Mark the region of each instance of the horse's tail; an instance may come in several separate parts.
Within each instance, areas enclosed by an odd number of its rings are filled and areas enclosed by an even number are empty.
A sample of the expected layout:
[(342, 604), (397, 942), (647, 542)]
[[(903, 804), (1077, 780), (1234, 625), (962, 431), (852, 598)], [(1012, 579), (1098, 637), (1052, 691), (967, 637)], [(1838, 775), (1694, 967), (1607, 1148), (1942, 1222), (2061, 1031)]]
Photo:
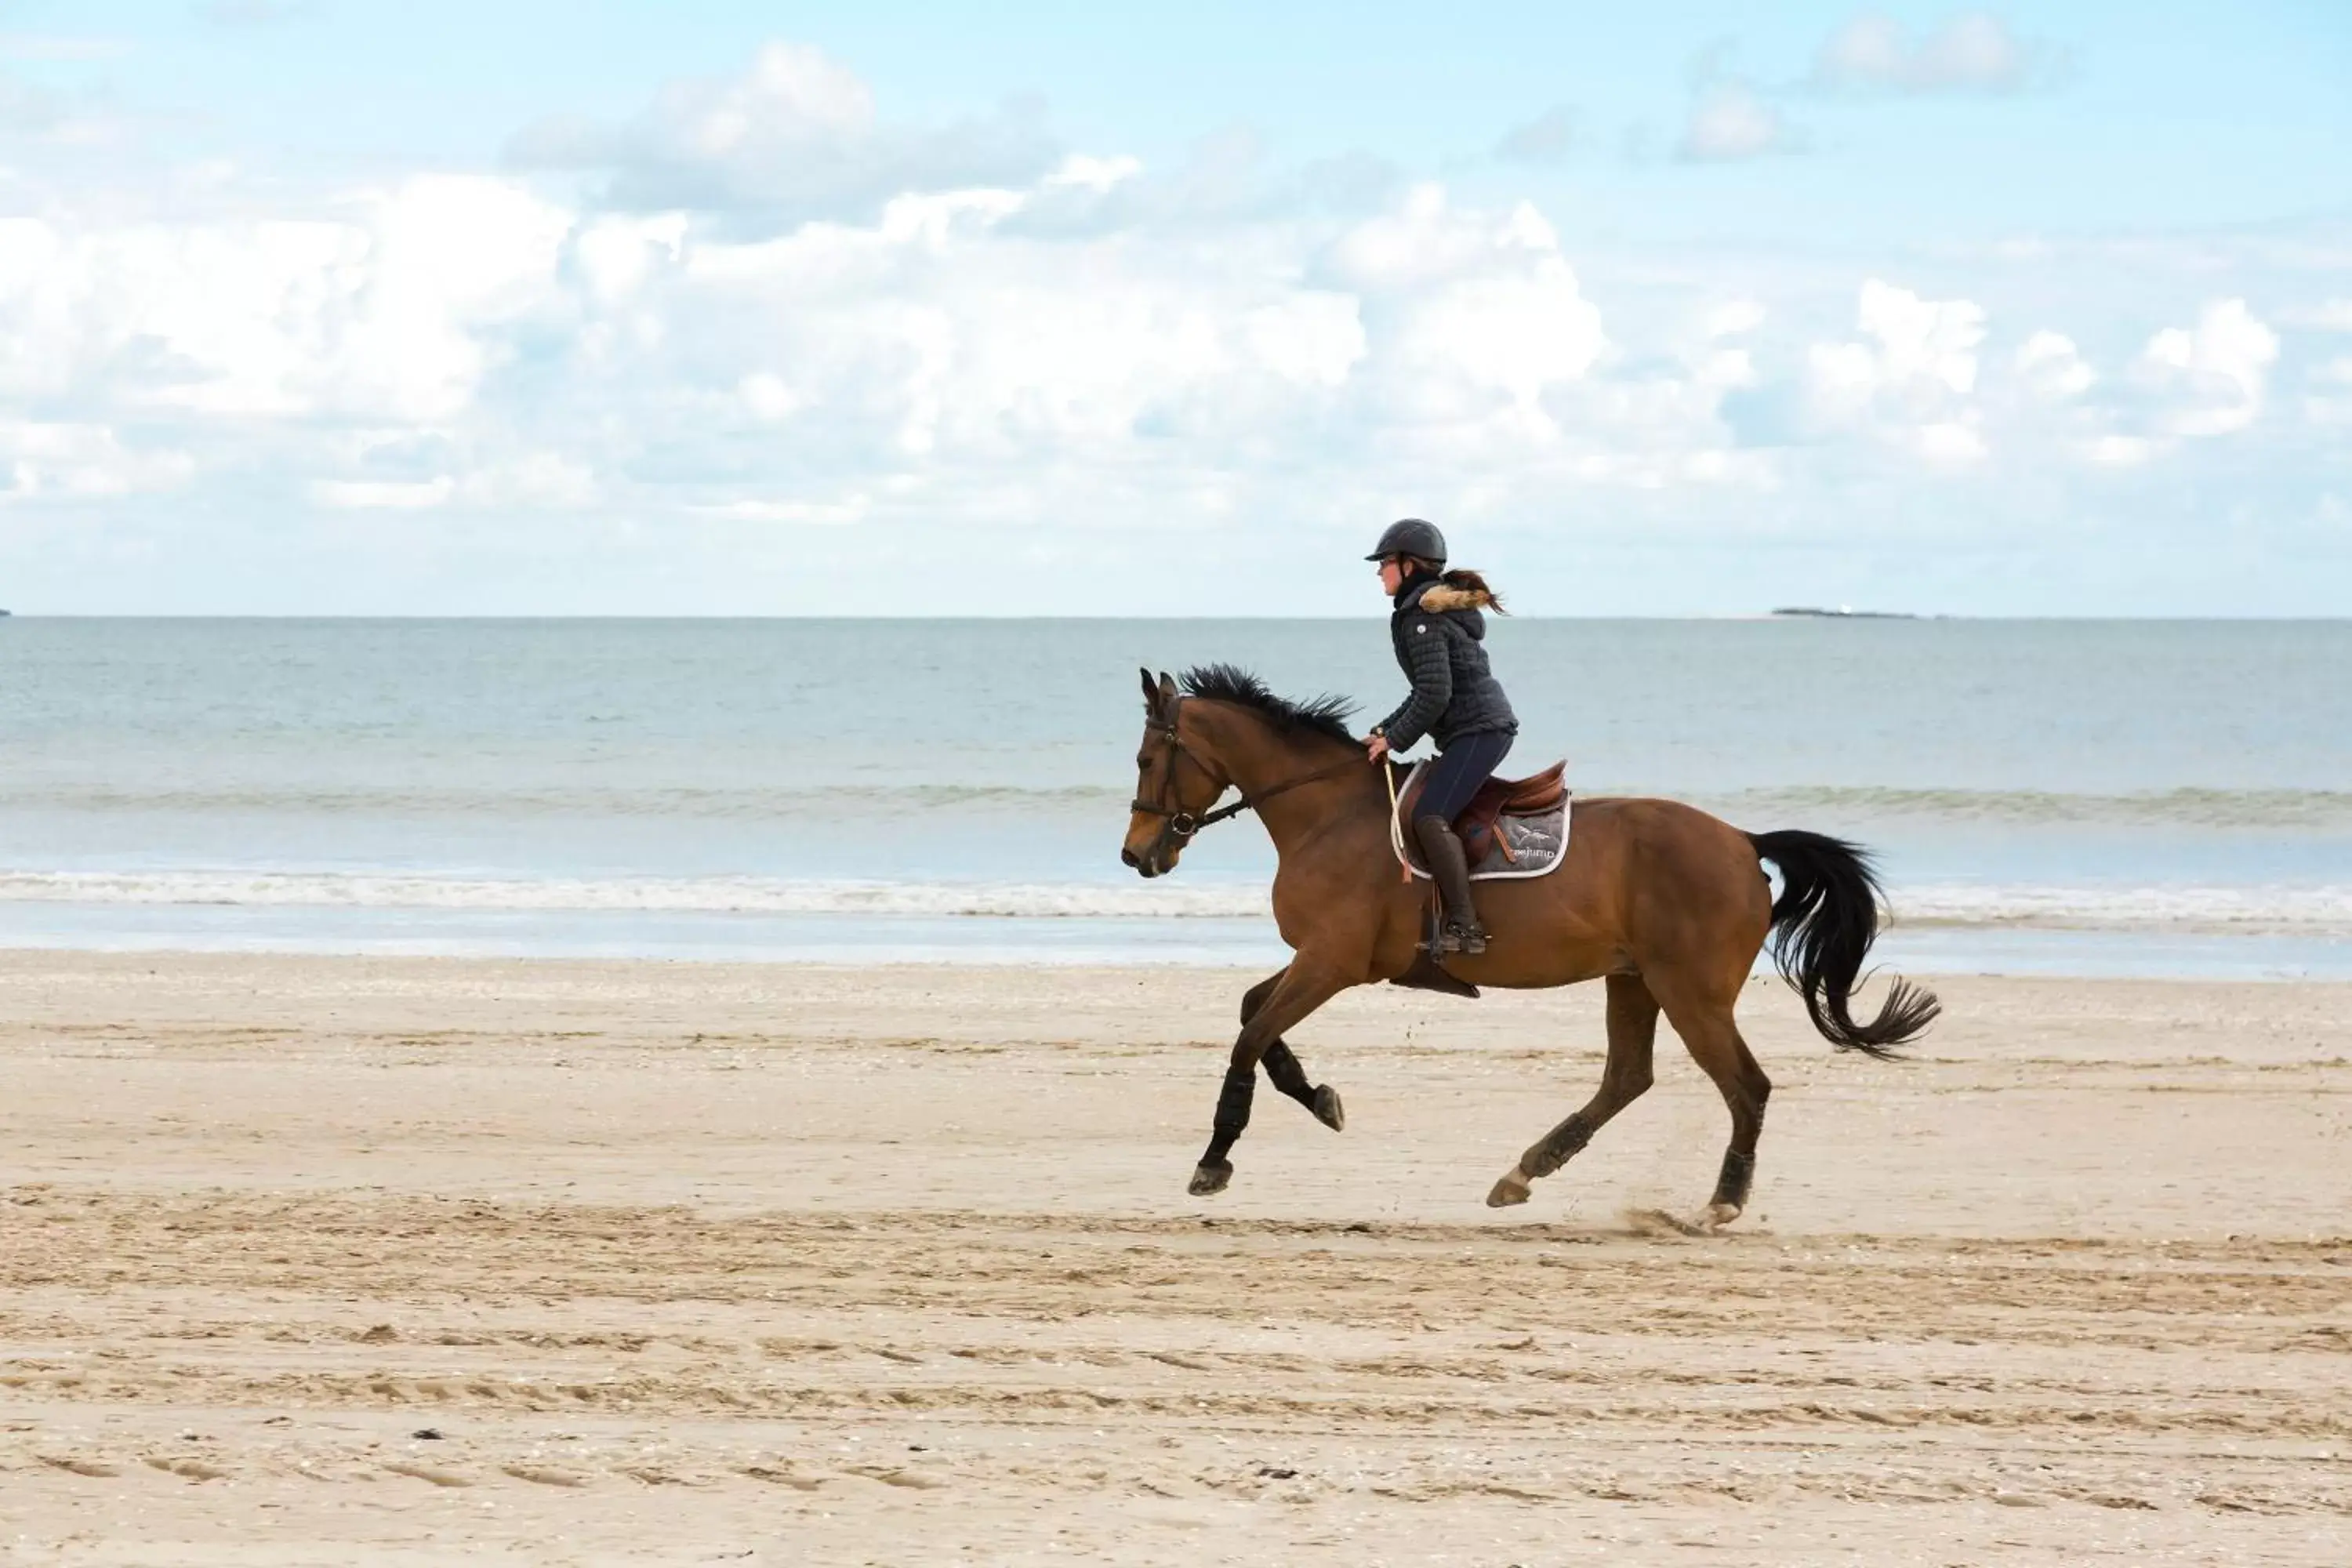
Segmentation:
[(1940, 1014), (1940, 1004), (1931, 993), (1907, 981), (1895, 979), (1875, 1020), (1857, 1024), (1849, 1008), (1863, 964), (1877, 933), (1882, 894), (1867, 852), (1850, 842), (1799, 829), (1748, 835), (1758, 855), (1779, 867), (1784, 888), (1772, 908), (1771, 952), (1780, 973), (1800, 994), (1814, 1026), (1835, 1046), (1883, 1058), (1920, 1034)]

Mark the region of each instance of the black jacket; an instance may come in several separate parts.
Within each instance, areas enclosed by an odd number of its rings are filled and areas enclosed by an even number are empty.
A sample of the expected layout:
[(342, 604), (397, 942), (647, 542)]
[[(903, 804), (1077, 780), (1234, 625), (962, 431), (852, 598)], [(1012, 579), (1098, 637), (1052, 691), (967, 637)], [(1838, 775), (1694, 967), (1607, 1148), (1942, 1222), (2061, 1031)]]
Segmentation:
[(1453, 587), (1435, 578), (1407, 587), (1399, 596), (1391, 624), (1396, 658), (1412, 683), (1411, 694), (1380, 726), (1393, 752), (1405, 752), (1425, 733), (1433, 735), (1442, 749), (1462, 735), (1491, 731), (1517, 733), (1516, 715), (1490, 668), (1483, 643), (1485, 622), (1481, 610), (1493, 602), (1486, 593)]

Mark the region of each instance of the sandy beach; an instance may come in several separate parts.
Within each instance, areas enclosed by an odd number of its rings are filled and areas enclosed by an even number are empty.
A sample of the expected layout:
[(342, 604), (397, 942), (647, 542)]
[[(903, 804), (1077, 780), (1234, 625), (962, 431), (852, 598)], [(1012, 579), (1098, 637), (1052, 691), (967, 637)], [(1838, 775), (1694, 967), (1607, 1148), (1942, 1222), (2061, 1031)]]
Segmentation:
[(1664, 1036), (1658, 1087), (1520, 1211), (1480, 1202), (1519, 1150), (1588, 1094), (1601, 1062), (1600, 990), (1457, 1003), (1385, 990), (1346, 996), (1292, 1036), (1309, 1073), (1346, 1095), (1344, 1134), (1265, 1092), (1224, 1198), (1187, 1198), (1243, 972), (782, 966), (18, 952), (0, 957), (0, 1561), (155, 1563), (1218, 1562), (1372, 1563), (2343, 1563), (2352, 1548), (2352, 986), (1947, 979), (1948, 1018), (1904, 1066), (1832, 1055), (1777, 983), (1754, 986), (1743, 1022), (1776, 1086), (1753, 1206), (1730, 1235), (1692, 1239), (1648, 1217), (1706, 1199), (1727, 1129), (1715, 1092)]

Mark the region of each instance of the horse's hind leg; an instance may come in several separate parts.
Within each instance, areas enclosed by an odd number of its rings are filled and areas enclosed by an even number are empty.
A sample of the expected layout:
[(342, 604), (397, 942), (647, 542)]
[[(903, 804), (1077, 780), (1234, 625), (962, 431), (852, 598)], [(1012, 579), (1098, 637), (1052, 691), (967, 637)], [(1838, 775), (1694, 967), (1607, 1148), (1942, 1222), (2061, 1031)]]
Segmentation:
[[(1334, 1131), (1343, 1130), (1345, 1118), (1340, 1097), (1329, 1085), (1311, 1085), (1302, 1066), (1285, 1041), (1278, 1037), (1266, 1047), (1260, 1059), (1269, 1079), (1277, 1089), (1307, 1108), (1317, 1119)], [(1240, 1022), (1246, 1026), (1284, 976), (1285, 970), (1252, 987), (1241, 1003)]]
[(1607, 978), (1608, 1052), (1601, 1084), (1588, 1104), (1570, 1115), (1524, 1153), (1517, 1166), (1496, 1184), (1486, 1202), (1497, 1208), (1525, 1203), (1531, 1197), (1531, 1181), (1552, 1174), (1586, 1145), (1601, 1126), (1652, 1087), (1653, 1055), (1659, 1005), (1640, 976), (1612, 975)]
[(1717, 1085), (1732, 1116), (1732, 1136), (1724, 1157), (1715, 1194), (1704, 1219), (1711, 1229), (1737, 1219), (1748, 1203), (1765, 1109), (1771, 1091), (1770, 1081), (1744, 1042), (1734, 1019), (1730, 1000), (1711, 1000), (1686, 1005), (1670, 993), (1665, 1011), (1694, 1059)]

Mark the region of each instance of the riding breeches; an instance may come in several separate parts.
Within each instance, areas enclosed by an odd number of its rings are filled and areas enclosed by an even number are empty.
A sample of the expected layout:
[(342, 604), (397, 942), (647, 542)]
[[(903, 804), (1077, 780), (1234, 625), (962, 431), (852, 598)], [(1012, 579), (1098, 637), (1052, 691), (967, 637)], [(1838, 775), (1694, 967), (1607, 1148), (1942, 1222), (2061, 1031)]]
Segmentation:
[(1415, 819), (1437, 816), (1450, 824), (1465, 809), (1480, 786), (1492, 775), (1512, 748), (1513, 733), (1500, 730), (1480, 731), (1458, 737), (1433, 763), (1427, 783), (1414, 807)]

